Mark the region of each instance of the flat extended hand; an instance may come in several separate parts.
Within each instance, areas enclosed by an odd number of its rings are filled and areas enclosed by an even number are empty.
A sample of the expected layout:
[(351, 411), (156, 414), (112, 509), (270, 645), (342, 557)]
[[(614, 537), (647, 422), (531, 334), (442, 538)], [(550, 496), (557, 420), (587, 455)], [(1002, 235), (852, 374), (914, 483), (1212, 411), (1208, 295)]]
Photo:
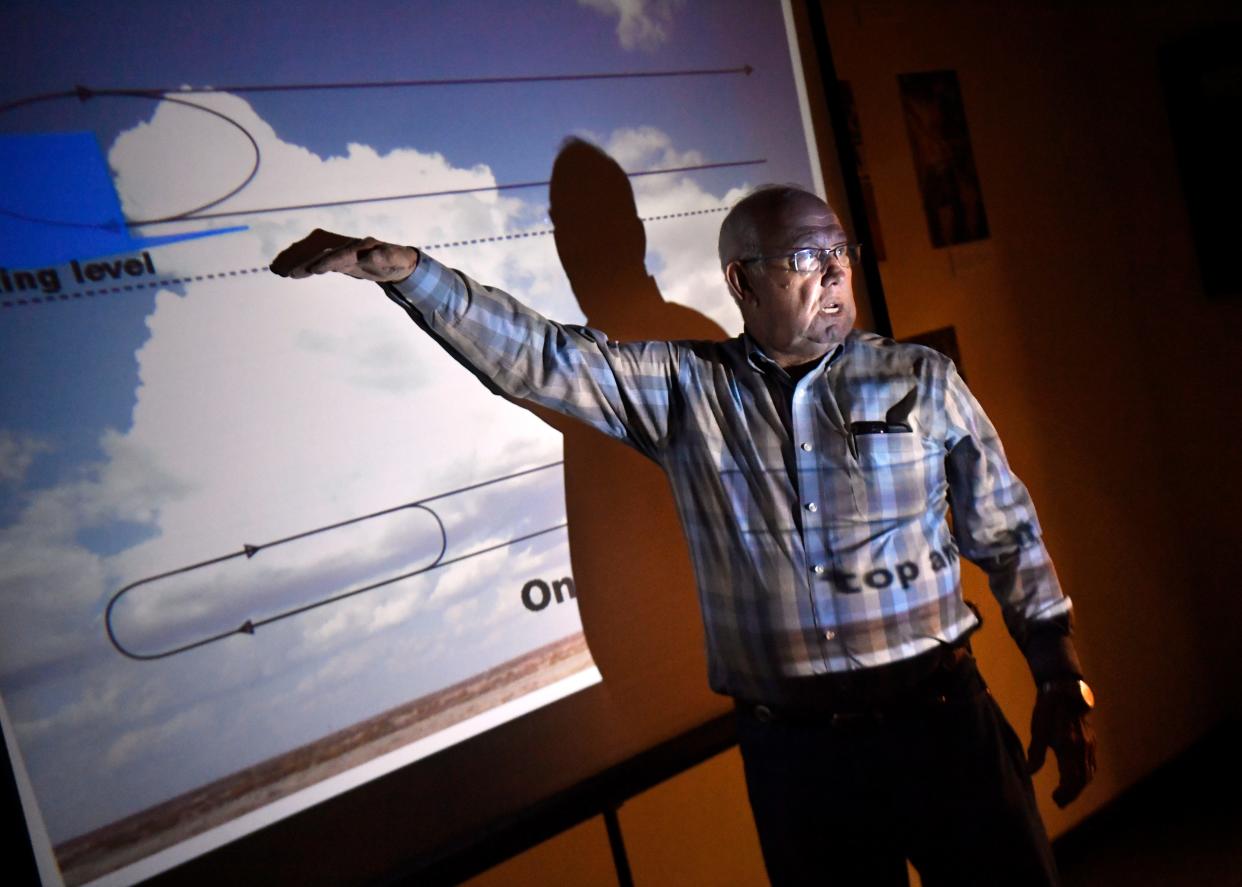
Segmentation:
[(418, 253), (414, 248), (385, 243), (374, 238), (353, 238), (316, 228), (311, 234), (288, 247), (272, 260), (269, 268), (280, 277), (303, 278), (313, 275), (336, 272), (360, 279), (378, 282), (397, 282), (409, 276), (417, 265)]

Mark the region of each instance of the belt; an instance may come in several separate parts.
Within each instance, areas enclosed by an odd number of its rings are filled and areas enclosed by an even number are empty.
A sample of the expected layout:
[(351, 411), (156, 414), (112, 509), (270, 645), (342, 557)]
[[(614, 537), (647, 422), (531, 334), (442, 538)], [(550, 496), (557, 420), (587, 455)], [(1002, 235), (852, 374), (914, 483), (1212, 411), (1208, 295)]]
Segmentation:
[(897, 663), (840, 674), (829, 674), (791, 681), (781, 702), (736, 700), (739, 711), (761, 722), (837, 724), (858, 720), (883, 720), (973, 694), (983, 687), (981, 679), (971, 679), (977, 674), (969, 643), (964, 643), (938, 648)]

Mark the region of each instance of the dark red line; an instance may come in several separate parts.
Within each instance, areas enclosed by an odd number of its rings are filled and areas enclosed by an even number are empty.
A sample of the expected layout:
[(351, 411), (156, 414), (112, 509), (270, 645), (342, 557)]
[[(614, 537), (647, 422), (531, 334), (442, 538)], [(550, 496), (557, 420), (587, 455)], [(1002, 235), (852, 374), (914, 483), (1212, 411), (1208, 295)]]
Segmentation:
[(98, 94), (115, 94), (121, 92), (137, 95), (146, 95), (157, 98), (161, 95), (194, 94), (351, 90), (393, 88), (413, 88), (443, 86), (493, 85), (550, 82), (565, 82), (624, 79), (665, 78), (687, 76), (706, 76), (736, 74), (750, 75), (755, 69), (750, 65), (746, 64), (739, 67), (650, 71), (607, 72), (577, 74), (500, 76), (496, 77), (428, 79), (364, 82), (278, 84), (258, 84), (206, 87), (144, 88), (123, 90), (109, 89), (100, 90), (79, 86), (73, 90), (47, 93), (24, 97), (0, 106), (0, 114), (28, 105), (50, 100), (76, 97), (84, 101)]
[(446, 86), (487, 85), (551, 82), (565, 82), (622, 79), (632, 79), (739, 74), (749, 75), (754, 69), (749, 64), (730, 68), (693, 69), (650, 71), (606, 72), (572, 74), (530, 75), (465, 78), (425, 79), (367, 82), (276, 84), (260, 84), (183, 88), (160, 90), (172, 94), (189, 93), (312, 91), (317, 90), (344, 90)]
[[(400, 200), (462, 195), (548, 186), (551, 182), (545, 180), (502, 184), (483, 187), (446, 190), (312, 203), (188, 215), (173, 219), (147, 223), (151, 225), (207, 219), (263, 214)], [(767, 158), (749, 160), (711, 163), (670, 168), (630, 172), (626, 175), (632, 178), (645, 176), (764, 164)]]

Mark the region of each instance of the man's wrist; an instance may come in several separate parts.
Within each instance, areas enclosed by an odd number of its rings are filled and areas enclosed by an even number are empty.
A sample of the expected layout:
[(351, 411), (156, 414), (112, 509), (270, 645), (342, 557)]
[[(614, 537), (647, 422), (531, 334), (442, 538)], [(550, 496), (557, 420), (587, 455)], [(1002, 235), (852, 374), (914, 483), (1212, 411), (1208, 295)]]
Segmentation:
[(1039, 684), (1039, 694), (1054, 697), (1064, 702), (1070, 710), (1079, 715), (1084, 715), (1095, 708), (1095, 697), (1092, 688), (1080, 677), (1063, 677), (1044, 681)]
[(1032, 623), (1022, 645), (1022, 649), (1036, 684), (1041, 686), (1044, 682), (1066, 678), (1080, 678), (1083, 673), (1071, 635), (1072, 627), (1070, 615), (1066, 613), (1054, 619), (1042, 620)]
[(408, 260), (408, 268), (403, 261), (400, 268), (406, 272), (400, 276), (387, 280), (379, 281), (383, 283), (400, 284), (406, 281), (417, 270), (420, 259), (421, 253), (416, 247), (408, 246), (403, 246), (399, 248)]

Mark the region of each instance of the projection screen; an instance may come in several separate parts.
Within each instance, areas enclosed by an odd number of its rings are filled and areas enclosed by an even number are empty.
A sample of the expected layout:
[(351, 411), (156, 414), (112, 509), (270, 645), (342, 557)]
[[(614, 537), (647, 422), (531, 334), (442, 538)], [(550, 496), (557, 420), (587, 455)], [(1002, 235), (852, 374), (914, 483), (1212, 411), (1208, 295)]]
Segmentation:
[[(471, 759), (444, 754), (510, 722), (549, 724), (596, 721), (571, 707), (602, 679), (584, 635), (569, 543), (562, 436), (552, 422), (494, 396), (369, 284), (343, 279), (283, 280), (266, 268), (277, 251), (316, 227), (413, 245), (567, 323), (595, 321), (564, 269), (548, 201), (554, 163), (572, 137), (594, 145), (626, 173), (645, 235), (645, 267), (663, 299), (727, 336), (741, 331), (715, 259), (715, 236), (727, 207), (756, 183), (797, 181), (824, 193), (788, 3), (739, 0), (407, 3), (52, 3), (6, 3), (9, 75), (0, 85), (0, 507), (0, 713), (42, 877), (49, 883), (125, 883), (154, 875), (387, 774), (415, 771), (436, 754), (459, 776)], [(445, 816), (478, 825), (490, 796), (483, 790)], [(571, 753), (570, 780), (622, 754)], [(448, 803), (443, 798), (413, 797), (414, 807)], [(545, 706), (568, 714), (528, 720)], [(611, 246), (598, 244), (601, 274)]]

